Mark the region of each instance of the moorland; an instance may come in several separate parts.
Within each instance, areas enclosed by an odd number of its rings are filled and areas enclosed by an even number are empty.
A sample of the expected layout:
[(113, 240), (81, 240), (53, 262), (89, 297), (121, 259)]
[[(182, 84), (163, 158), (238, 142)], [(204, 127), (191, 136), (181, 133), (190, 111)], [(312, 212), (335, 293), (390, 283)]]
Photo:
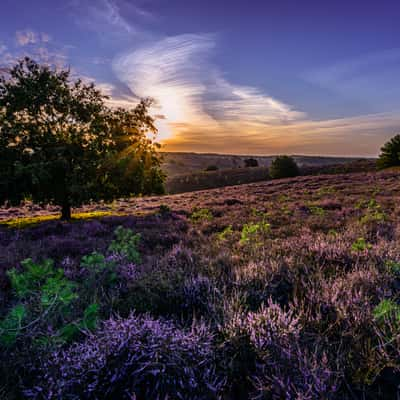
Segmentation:
[(188, 193), (116, 201), (110, 205), (95, 204), (77, 209), (82, 217), (70, 222), (55, 220), (41, 222), (47, 210), (21, 208), (17, 217), (3, 210), (1, 218), (10, 224), (0, 227), (1, 315), (12, 307), (15, 313), (1, 322), (10, 328), (4, 340), (19, 344), (1, 352), (1, 394), (7, 398), (105, 398), (262, 399), (277, 398), (300, 399), (394, 399), (398, 390), (400, 337), (399, 333), (400, 307), (397, 302), (400, 291), (400, 172), (395, 169), (378, 172), (307, 176)]

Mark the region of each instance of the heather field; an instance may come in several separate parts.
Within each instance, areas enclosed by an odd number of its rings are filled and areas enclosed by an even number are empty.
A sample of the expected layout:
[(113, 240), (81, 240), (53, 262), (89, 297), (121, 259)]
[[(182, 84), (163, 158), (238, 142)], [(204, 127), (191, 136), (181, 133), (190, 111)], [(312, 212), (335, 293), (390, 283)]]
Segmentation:
[(59, 222), (56, 208), (25, 205), (20, 208), (0, 208), (0, 399), (225, 399), (286, 399), (290, 400), (339, 399), (351, 400), (399, 399), (400, 390), (400, 170), (379, 172), (308, 176), (166, 196), (121, 200), (108, 204), (95, 204), (75, 209), (75, 218), (70, 222)]

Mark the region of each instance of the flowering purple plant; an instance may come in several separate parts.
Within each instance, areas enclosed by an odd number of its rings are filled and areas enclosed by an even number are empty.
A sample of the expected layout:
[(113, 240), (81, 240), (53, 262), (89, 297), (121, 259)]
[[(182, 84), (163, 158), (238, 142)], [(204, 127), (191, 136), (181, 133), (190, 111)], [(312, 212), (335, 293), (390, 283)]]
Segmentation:
[(154, 319), (146, 315), (140, 316), (133, 314), (127, 319), (112, 318), (104, 322), (102, 328), (82, 342), (73, 345), (66, 349), (53, 352), (37, 372), (38, 378), (34, 387), (25, 390), (25, 395), (30, 398), (58, 399), (62, 398), (79, 399), (94, 399), (98, 398), (109, 399), (164, 399), (168, 398), (183, 399), (210, 399), (216, 397), (220, 384), (213, 364), (213, 335), (204, 324), (194, 324), (190, 330), (182, 330), (170, 322)]

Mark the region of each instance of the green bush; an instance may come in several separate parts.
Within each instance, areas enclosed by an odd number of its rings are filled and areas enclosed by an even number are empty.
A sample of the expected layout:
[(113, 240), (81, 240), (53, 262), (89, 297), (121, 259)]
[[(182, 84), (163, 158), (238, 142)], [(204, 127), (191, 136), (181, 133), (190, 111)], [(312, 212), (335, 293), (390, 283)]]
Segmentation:
[(242, 229), (241, 235), (240, 244), (244, 245), (245, 244), (251, 244), (258, 245), (262, 243), (266, 236), (270, 231), (270, 224), (265, 221), (259, 221), (261, 222), (245, 224)]
[(374, 308), (373, 313), (374, 318), (379, 322), (383, 322), (386, 320), (384, 319), (395, 317), (395, 318), (399, 323), (400, 321), (400, 306), (394, 302), (395, 301), (388, 299), (384, 299), (386, 300), (383, 300)]
[(206, 208), (201, 208), (203, 209), (195, 209), (192, 213), (190, 217), (191, 221), (194, 223), (199, 223), (205, 221), (211, 221), (213, 217), (213, 216), (210, 210)]
[(44, 335), (49, 326), (56, 328), (70, 315), (70, 308), (73, 301), (78, 298), (76, 291), (76, 284), (65, 277), (63, 270), (54, 268), (54, 264), (52, 260), (46, 260), (41, 263), (35, 263), (32, 259), (27, 259), (22, 262), (23, 271), (17, 271), (14, 267), (8, 273), (14, 293), (16, 298), (15, 305), (0, 322), (0, 343), (6, 346), (13, 345), (20, 335), (28, 334), (34, 339)]
[(291, 157), (284, 155), (275, 158), (272, 162), (269, 169), (269, 174), (272, 179), (277, 179), (290, 177), (294, 177), (299, 175), (299, 169), (294, 159)]
[(141, 235), (138, 233), (134, 234), (132, 230), (121, 226), (118, 226), (115, 231), (116, 239), (112, 241), (111, 245), (110, 245), (108, 250), (113, 253), (121, 255), (127, 258), (127, 260), (137, 264), (141, 262), (140, 254), (137, 247), (140, 241)]
[(352, 244), (351, 249), (356, 252), (361, 252), (372, 248), (372, 245), (368, 243), (367, 242), (364, 238), (360, 237)]

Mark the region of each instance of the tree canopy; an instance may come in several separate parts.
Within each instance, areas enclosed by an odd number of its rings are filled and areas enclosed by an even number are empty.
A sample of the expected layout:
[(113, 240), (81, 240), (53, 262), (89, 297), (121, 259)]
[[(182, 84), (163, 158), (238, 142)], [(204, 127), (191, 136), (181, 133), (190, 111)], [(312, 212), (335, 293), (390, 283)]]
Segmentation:
[(400, 166), (400, 133), (392, 138), (386, 143), (384, 145), (381, 149), (381, 153), (377, 161), (377, 167), (380, 169), (396, 166)]
[(151, 102), (147, 99), (141, 100), (137, 106), (131, 110), (121, 108), (113, 109), (106, 105), (106, 97), (92, 84), (85, 84), (81, 79), (73, 80), (69, 70), (58, 70), (25, 58), (0, 78), (0, 203), (18, 204), (25, 199), (30, 199), (34, 202), (56, 204), (62, 207), (62, 218), (69, 219), (71, 215), (71, 207), (100, 199), (107, 200), (139, 194), (162, 193), (164, 176), (160, 168), (159, 145), (146, 137), (148, 133), (156, 133), (153, 118), (147, 113)]
[(282, 155), (275, 158), (272, 162), (269, 169), (269, 174), (271, 178), (275, 179), (299, 176), (299, 169), (294, 159), (286, 155)]

